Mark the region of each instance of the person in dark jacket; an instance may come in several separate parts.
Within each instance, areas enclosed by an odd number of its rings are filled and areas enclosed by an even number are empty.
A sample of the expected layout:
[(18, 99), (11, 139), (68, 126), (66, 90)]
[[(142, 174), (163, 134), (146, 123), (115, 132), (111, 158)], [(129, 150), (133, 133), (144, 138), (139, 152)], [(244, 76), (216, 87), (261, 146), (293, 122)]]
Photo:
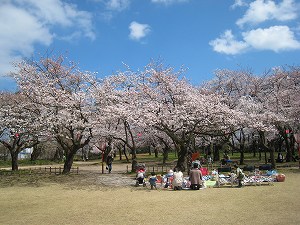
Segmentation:
[(107, 165), (106, 169), (108, 169), (108, 172), (111, 173), (112, 167), (112, 163), (114, 159), (113, 156), (114, 156), (112, 152), (110, 152), (107, 157), (106, 159), (106, 163)]

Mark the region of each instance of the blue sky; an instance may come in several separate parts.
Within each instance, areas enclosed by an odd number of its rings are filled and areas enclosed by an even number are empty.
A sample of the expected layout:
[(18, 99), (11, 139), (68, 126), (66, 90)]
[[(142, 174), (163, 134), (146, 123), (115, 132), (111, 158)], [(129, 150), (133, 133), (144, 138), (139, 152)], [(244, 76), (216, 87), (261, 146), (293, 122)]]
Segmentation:
[(81, 70), (97, 72), (99, 77), (109, 76), (119, 70), (125, 70), (123, 63), (129, 66), (133, 70), (143, 69), (151, 60), (161, 60), (166, 64), (178, 69), (182, 66), (188, 69), (185, 75), (192, 83), (196, 85), (213, 78), (215, 69), (251, 69), (257, 76), (269, 69), (279, 66), (292, 65), (300, 66), (300, 1), (294, 0), (148, 0), (0, 0), (0, 90), (14, 90), (14, 82), (4, 75), (12, 70), (11, 62), (27, 57), (38, 58), (38, 55), (47, 52), (52, 52), (56, 55), (61, 54), (78, 63)]

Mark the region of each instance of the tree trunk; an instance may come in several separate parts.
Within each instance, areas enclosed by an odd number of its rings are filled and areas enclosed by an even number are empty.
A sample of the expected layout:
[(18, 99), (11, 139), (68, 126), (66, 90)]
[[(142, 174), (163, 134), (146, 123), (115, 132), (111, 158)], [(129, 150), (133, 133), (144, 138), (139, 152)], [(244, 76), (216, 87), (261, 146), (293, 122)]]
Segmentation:
[(163, 138), (159, 138), (160, 142), (164, 145), (163, 150), (163, 164), (165, 164), (168, 158), (168, 154), (171, 148), (170, 147), (168, 143), (169, 142), (166, 142)]
[(268, 163), (267, 154), (267, 150), (268, 149), (264, 148), (265, 162), (266, 165)]
[[(261, 157), (261, 153), (262, 149), (264, 151), (265, 159), (265, 164), (269, 163), (268, 162), (267, 155), (268, 150), (270, 153), (271, 159), (271, 163), (272, 163), (272, 157), (274, 158), (273, 160), (275, 160), (275, 157), (274, 154), (275, 151), (272, 145), (270, 149), (270, 143), (266, 144), (265, 135), (266, 134), (262, 131), (259, 132), (260, 138), (259, 144), (260, 148), (259, 146), (260, 152), (260, 159)], [(274, 166), (275, 164), (275, 162), (273, 162)], [(272, 153), (274, 155), (272, 156), (271, 155)]]
[(240, 148), (240, 161), (239, 159), (240, 163), (239, 161), (240, 165), (243, 165), (244, 163), (244, 145), (241, 145)]
[(158, 158), (158, 151), (157, 147), (154, 148), (155, 158)]
[(132, 162), (132, 167), (131, 171), (134, 172), (136, 171), (136, 168), (138, 163), (136, 159), (133, 159)]
[(63, 174), (68, 174), (71, 170), (73, 162), (73, 161), (76, 151), (72, 150), (74, 151), (70, 151), (69, 154), (66, 154), (66, 157), (64, 165)]
[(119, 151), (119, 159), (121, 162), (122, 158), (122, 146), (118, 145), (120, 146), (117, 147)]
[(168, 158), (168, 154), (169, 150), (168, 146), (165, 146), (165, 148), (163, 148), (163, 164), (165, 164)]
[(290, 140), (291, 154), (292, 159), (294, 162), (294, 157), (296, 154), (295, 148), (296, 150), (295, 146), (296, 142), (294, 134), (290, 134)]
[(81, 147), (80, 145), (76, 145), (75, 147), (74, 145), (72, 149), (65, 149), (65, 156), (66, 156), (64, 165), (63, 174), (67, 174), (70, 173), (73, 163), (74, 157), (76, 153)]
[(18, 171), (18, 151), (11, 151), (11, 155), (12, 167), (12, 171)]
[(286, 162), (291, 162), (292, 161), (292, 157), (291, 148), (290, 146), (288, 137), (285, 135), (284, 139), (286, 146), (287, 153), (286, 156)]
[[(288, 128), (284, 127), (277, 127), (277, 130), (278, 128), (280, 134), (283, 138), (285, 145), (287, 154), (286, 152), (286, 162), (290, 162), (292, 159), (292, 152), (290, 143), (289, 138), (291, 134), (289, 133), (290, 131)], [(288, 134), (287, 132), (288, 130)]]
[(273, 170), (274, 169), (276, 169), (276, 164), (275, 155), (275, 151), (274, 142), (271, 142), (270, 145), (270, 157)]
[(259, 160), (260, 162), (262, 158), (261, 153), (262, 148), (260, 147), (258, 148), (259, 152)]
[(186, 171), (185, 164), (185, 159), (187, 155), (187, 149), (182, 145), (179, 146), (180, 149), (177, 150), (179, 150), (178, 153), (178, 159), (176, 167), (183, 172)]
[(211, 143), (209, 148), (211, 148), (212, 145), (213, 147), (212, 146), (213, 149), (213, 161), (216, 162), (220, 161), (220, 146), (218, 145), (213, 145)]
[(38, 145), (37, 145), (33, 147), (33, 151), (31, 155), (31, 159), (29, 160), (33, 161), (37, 160), (40, 155), (42, 151), (42, 148)]
[(136, 153), (136, 148), (134, 147), (132, 148), (130, 148), (132, 155), (132, 159), (136, 159), (137, 158)]
[(124, 143), (123, 148), (123, 152), (125, 156), (127, 162), (129, 162), (129, 159), (126, 152), (126, 145)]
[(134, 144), (131, 149), (130, 147), (130, 149), (132, 153), (132, 172), (136, 172), (135, 171), (137, 165), (137, 161), (136, 158), (137, 158), (136, 153), (136, 149)]
[(255, 139), (252, 143), (253, 157), (256, 158), (257, 146), (256, 140)]

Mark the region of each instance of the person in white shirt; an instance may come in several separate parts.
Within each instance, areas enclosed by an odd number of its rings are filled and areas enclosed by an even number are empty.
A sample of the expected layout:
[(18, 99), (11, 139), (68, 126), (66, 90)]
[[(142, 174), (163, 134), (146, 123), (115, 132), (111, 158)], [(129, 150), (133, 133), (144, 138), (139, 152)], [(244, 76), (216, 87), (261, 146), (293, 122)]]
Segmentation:
[(182, 189), (183, 179), (183, 173), (179, 170), (176, 168), (174, 169), (173, 178), (172, 185), (174, 190), (180, 190)]

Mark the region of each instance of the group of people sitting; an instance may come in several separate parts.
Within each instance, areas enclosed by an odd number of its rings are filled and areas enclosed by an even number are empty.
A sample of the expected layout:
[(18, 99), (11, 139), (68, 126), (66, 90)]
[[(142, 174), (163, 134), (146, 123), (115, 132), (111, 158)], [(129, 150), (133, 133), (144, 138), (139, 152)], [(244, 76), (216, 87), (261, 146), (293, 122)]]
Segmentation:
[[(203, 179), (201, 170), (200, 169), (201, 165), (199, 161), (195, 161), (192, 163), (192, 167), (189, 173), (189, 180), (188, 182), (189, 184), (185, 186), (188, 187), (193, 190), (198, 190), (202, 187), (203, 183)], [(174, 190), (179, 190), (183, 189), (185, 179), (184, 178), (183, 174), (178, 168), (174, 168), (174, 171), (170, 170), (165, 176), (166, 179), (164, 188), (167, 188), (171, 186)], [(156, 184), (158, 180), (157, 176), (153, 171), (149, 177), (149, 181), (151, 189), (157, 189)], [(141, 180), (145, 179), (145, 171), (141, 172), (139, 171), (137, 174), (137, 180), (140, 180), (140, 184), (145, 183)]]

